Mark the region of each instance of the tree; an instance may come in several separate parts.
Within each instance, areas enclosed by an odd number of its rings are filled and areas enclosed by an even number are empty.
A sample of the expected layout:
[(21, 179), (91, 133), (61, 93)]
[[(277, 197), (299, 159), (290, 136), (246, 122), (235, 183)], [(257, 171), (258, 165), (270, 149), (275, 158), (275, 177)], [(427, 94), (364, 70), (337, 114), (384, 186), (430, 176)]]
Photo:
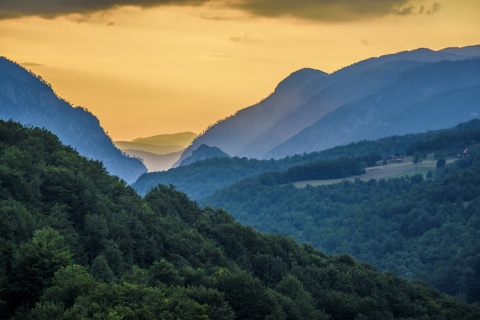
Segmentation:
[(444, 168), (446, 164), (446, 160), (442, 158), (443, 159), (439, 159), (436, 164), (436, 167), (437, 169)]
[(72, 256), (59, 232), (47, 226), (34, 232), (33, 238), (29, 241), (25, 242), (20, 245), (18, 256), (15, 263), (17, 272), (16, 290), (19, 294), (20, 303), (24, 302), (30, 304), (36, 301), (45, 288), (51, 285), (53, 276), (57, 270), (70, 264)]

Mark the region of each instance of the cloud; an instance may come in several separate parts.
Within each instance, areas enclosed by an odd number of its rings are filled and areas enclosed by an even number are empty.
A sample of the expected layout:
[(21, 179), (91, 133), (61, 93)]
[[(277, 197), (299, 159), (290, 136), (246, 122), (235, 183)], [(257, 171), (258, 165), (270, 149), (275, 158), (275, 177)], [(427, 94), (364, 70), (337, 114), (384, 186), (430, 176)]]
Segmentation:
[[(237, 2), (233, 2), (234, 6), (259, 16), (274, 17), (287, 16), (304, 19), (330, 22), (356, 20), (364, 18), (385, 16), (386, 15), (401, 15), (401, 16), (426, 13), (434, 13), (440, 9), (439, 3), (435, 2), (429, 10), (423, 5), (414, 5), (411, 0), (308, 0), (299, 1), (291, 0), (282, 1), (278, 0), (242, 0)], [(422, 2), (432, 2), (428, 0)]]
[(260, 36), (255, 33), (243, 33), (241, 34), (231, 35), (225, 38), (226, 40), (237, 43), (251, 43), (259, 41), (261, 38)]
[(437, 2), (436, 2), (432, 5), (431, 9), (427, 10), (426, 13), (429, 14), (429, 15), (434, 13), (440, 10), (441, 8), (441, 4)]
[[(41, 0), (24, 0), (4, 1), (0, 0), (1, 5), (0, 14), (0, 19), (15, 18), (26, 16), (40, 16), (46, 18), (52, 18), (63, 15), (76, 14), (86, 15), (96, 12), (123, 6), (133, 6), (145, 8), (164, 5), (183, 5), (196, 6), (208, 4), (213, 12), (217, 8), (228, 8), (239, 9), (255, 16), (270, 17), (291, 17), (319, 21), (340, 21), (355, 20), (365, 18), (392, 15), (432, 14), (440, 9), (440, 4), (431, 0), (417, 0), (415, 6), (411, 0)], [(223, 17), (212, 15), (210, 19), (222, 19)], [(427, 5), (418, 4), (419, 2), (428, 3)]]
[(227, 54), (222, 53), (219, 53), (215, 54), (211, 54), (206, 57), (213, 58), (231, 58), (233, 57)]
[(22, 62), (21, 65), (25, 67), (42, 67), (46, 65), (42, 64), (41, 64), (33, 62)]
[(369, 46), (370, 44), (370, 42), (368, 40), (364, 39), (359, 39), (359, 41), (362, 45)]
[(202, 5), (210, 0), (24, 0), (0, 1), (0, 19), (17, 18), (25, 16), (39, 16), (45, 18), (54, 18), (58, 16), (74, 14), (84, 14), (86, 15), (91, 13), (110, 9), (123, 6), (133, 6), (146, 8), (163, 5)]

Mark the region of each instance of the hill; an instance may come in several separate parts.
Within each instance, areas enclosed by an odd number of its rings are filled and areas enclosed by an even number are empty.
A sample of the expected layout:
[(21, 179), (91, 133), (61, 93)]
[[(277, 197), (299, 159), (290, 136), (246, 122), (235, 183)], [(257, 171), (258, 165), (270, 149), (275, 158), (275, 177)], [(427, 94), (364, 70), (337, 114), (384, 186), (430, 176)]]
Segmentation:
[(454, 319), (471, 320), (480, 318), (480, 309), (440, 293), (421, 283), (404, 280), (390, 273), (382, 273), (345, 255), (328, 256), (305, 244), (299, 245), (290, 238), (274, 235), (264, 235), (251, 228), (240, 225), (225, 211), (199, 207), (183, 194), (163, 185), (141, 198), (121, 180), (107, 174), (101, 163), (82, 158), (72, 148), (63, 146), (57, 137), (42, 129), (22, 126), (16, 123), (0, 121), (0, 249), (0, 313), (4, 319), (226, 319)]
[[(438, 51), (419, 49), (364, 60), (330, 74), (311, 69), (303, 69), (293, 73), (279, 84), (272, 94), (260, 102), (216, 123), (199, 136), (185, 151), (180, 161), (187, 157), (201, 144), (218, 147), (233, 156), (263, 159), (276, 158), (322, 150), (341, 144), (398, 134), (421, 132), (431, 129), (442, 129), (478, 117), (478, 89), (474, 87), (480, 85), (479, 67), (480, 45), (462, 48), (449, 48)], [(462, 97), (462, 101), (456, 101), (455, 97)]]
[(183, 160), (180, 164), (182, 166), (191, 164), (198, 161), (201, 161), (214, 158), (230, 158), (230, 156), (218, 148), (214, 147), (210, 147), (206, 145), (202, 145), (197, 148), (197, 149), (193, 151), (191, 155)]
[[(411, 146), (420, 141), (427, 141), (439, 135), (455, 135), (459, 132), (464, 132), (480, 128), (480, 120), (473, 120), (450, 129), (398, 136), (393, 136), (372, 141), (366, 140), (307, 154), (290, 156), (277, 160), (260, 160), (234, 157), (230, 158), (221, 158), (195, 162), (189, 165), (177, 167), (164, 172), (156, 172), (143, 174), (132, 186), (139, 194), (144, 195), (158, 184), (173, 185), (179, 190), (185, 193), (194, 200), (200, 200), (243, 179), (257, 176), (264, 173), (288, 170), (293, 167), (334, 159), (354, 157), (364, 162), (366, 166), (374, 166), (378, 160), (387, 160), (390, 155), (405, 155)], [(428, 153), (446, 148), (440, 143), (436, 148), (432, 149)], [(414, 151), (409, 151), (412, 156)], [(459, 152), (454, 150), (450, 152)]]
[[(444, 292), (478, 303), (480, 299), (478, 288), (480, 277), (480, 231), (480, 206), (480, 121), (474, 120), (451, 129), (430, 132), (421, 139), (411, 142), (403, 154), (412, 155), (401, 159), (403, 163), (367, 168), (367, 174), (350, 169), (367, 161), (353, 152), (351, 158), (328, 160), (293, 167), (285, 171), (265, 173), (236, 183), (200, 201), (201, 205), (207, 205), (228, 210), (241, 222), (248, 224), (264, 232), (292, 236), (299, 241), (306, 241), (321, 250), (331, 253), (347, 253), (362, 261), (368, 262), (383, 270), (388, 270), (409, 278), (426, 281)], [(368, 144), (384, 146), (388, 139), (382, 139)], [(429, 156), (426, 169), (421, 162), (425, 155)], [(388, 161), (380, 156), (380, 162)], [(410, 176), (401, 175), (405, 173), (410, 172)]]
[(46, 128), (56, 134), (62, 142), (73, 147), (86, 157), (102, 161), (110, 173), (118, 176), (130, 183), (136, 180), (146, 169), (142, 162), (136, 159), (125, 156), (121, 151), (114, 146), (110, 138), (101, 127), (97, 118), (85, 109), (78, 107), (73, 107), (63, 99), (59, 98), (48, 84), (39, 77), (6, 58), (0, 57), (0, 119), (7, 120), (11, 119), (24, 124)]

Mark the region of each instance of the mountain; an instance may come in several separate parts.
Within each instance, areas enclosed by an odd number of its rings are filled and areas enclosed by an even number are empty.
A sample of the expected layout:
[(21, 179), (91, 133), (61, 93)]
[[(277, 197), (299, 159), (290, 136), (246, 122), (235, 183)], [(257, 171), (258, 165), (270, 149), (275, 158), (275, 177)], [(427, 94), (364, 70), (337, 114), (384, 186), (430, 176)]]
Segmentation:
[(218, 148), (216, 147), (211, 147), (206, 145), (202, 145), (193, 151), (191, 155), (183, 160), (180, 164), (182, 166), (191, 164), (198, 161), (201, 161), (214, 158), (230, 158), (230, 156)]
[(74, 150), (61, 144), (58, 138), (46, 130), (0, 120), (0, 301), (1, 319), (216, 319), (220, 320), (249, 319), (335, 320), (352, 319), (431, 319), (472, 320), (480, 318), (479, 307), (440, 293), (423, 283), (405, 280), (389, 272), (382, 272), (345, 254), (327, 255), (306, 244), (298, 244), (293, 239), (277, 235), (266, 235), (238, 223), (226, 211), (200, 207), (181, 193), (170, 187), (159, 186), (142, 198), (121, 180), (107, 174), (101, 163), (83, 158)]
[(177, 152), (162, 154), (157, 154), (139, 150), (125, 149), (121, 149), (124, 153), (128, 155), (142, 160), (142, 161), (147, 168), (149, 173), (150, 172), (164, 171), (168, 170), (179, 160), (183, 150)]
[(133, 157), (136, 157), (142, 159), (149, 172), (169, 170), (179, 159), (184, 150), (194, 139), (197, 135), (191, 132), (179, 132), (181, 133), (169, 134), (164, 134), (143, 138), (138, 138), (131, 141), (114, 141), (115, 145), (125, 153)]
[(92, 159), (102, 161), (109, 172), (120, 177), (129, 183), (134, 182), (141, 174), (146, 172), (146, 168), (140, 160), (125, 156), (121, 151), (114, 146), (111, 140), (100, 125), (99, 120), (84, 108), (78, 107), (73, 107), (63, 99), (59, 98), (49, 85), (40, 77), (33, 74), (17, 64), (0, 56), (0, 119), (12, 119), (21, 123), (46, 128), (56, 134), (66, 145), (70, 145), (83, 155)]
[[(257, 176), (263, 173), (288, 170), (293, 167), (311, 164), (316, 162), (348, 157), (359, 157), (364, 158), (365, 162), (369, 163), (384, 159), (393, 154), (405, 154), (409, 146), (416, 141), (430, 138), (436, 131), (423, 133), (394, 136), (380, 139), (376, 141), (364, 141), (336, 147), (317, 152), (286, 157), (282, 159), (260, 160), (234, 157), (230, 158), (216, 158), (195, 162), (189, 165), (175, 167), (164, 172), (154, 172), (142, 174), (132, 186), (140, 195), (144, 195), (159, 184), (174, 185), (179, 190), (186, 193), (192, 199), (198, 201), (241, 180)], [(480, 122), (472, 120), (471, 123)]]
[(457, 124), (480, 116), (480, 59), (472, 60), (446, 61), (423, 65), (403, 74), (389, 86), (365, 98), (343, 105), (289, 139), (269, 151), (265, 156), (277, 158), (299, 153), (329, 148), (333, 146), (366, 139), (370, 140), (386, 136), (420, 132), (451, 127)]
[(182, 151), (184, 149), (194, 140), (197, 135), (191, 132), (179, 132), (181, 133), (169, 134), (164, 134), (143, 138), (137, 138), (131, 141), (116, 141), (114, 142), (117, 147), (123, 150), (136, 150), (148, 152), (160, 155), (165, 154)]
[[(228, 210), (238, 220), (263, 232), (280, 234), (293, 237), (298, 241), (308, 242), (318, 249), (331, 253), (347, 253), (382, 270), (387, 270), (408, 278), (425, 281), (444, 292), (478, 304), (480, 300), (479, 286), (480, 282), (480, 179), (480, 120), (473, 120), (451, 129), (430, 132), (423, 136), (416, 135), (419, 139), (403, 145), (393, 143), (392, 137), (375, 141), (352, 144), (349, 158), (326, 160), (294, 167), (284, 171), (266, 173), (240, 181), (200, 200), (200, 204)], [(376, 159), (383, 159), (385, 164), (392, 149), (406, 156), (402, 162), (375, 166)], [(374, 166), (367, 169), (367, 174), (358, 175), (354, 165), (367, 164), (369, 158)], [(422, 159), (428, 154), (429, 158), (424, 165)], [(353, 176), (347, 179), (340, 180), (341, 176)], [(377, 157), (370, 153), (376, 149)]]
[[(423, 48), (364, 60), (330, 74), (311, 69), (303, 69), (295, 72), (280, 83), (272, 94), (258, 104), (241, 110), (232, 116), (215, 124), (198, 137), (183, 153), (180, 161), (187, 157), (201, 144), (215, 146), (234, 156), (262, 159), (279, 158), (290, 155), (321, 150), (335, 145), (357, 141), (366, 138), (375, 138), (387, 136), (393, 133), (421, 132), (426, 128), (435, 129), (445, 128), (479, 116), (480, 112), (474, 107), (478, 102), (474, 87), (480, 82), (480, 74), (474, 74), (469, 68), (477, 69), (480, 62), (480, 45), (461, 48), (448, 48), (438, 51)], [(442, 102), (442, 118), (436, 111), (436, 105), (443, 95), (453, 97), (461, 94), (467, 103)], [(412, 117), (398, 118), (414, 112), (420, 116), (410, 125)], [(448, 81), (452, 76), (458, 83)], [(432, 121), (428, 115), (432, 114), (436, 118)], [(387, 102), (396, 102), (392, 106)]]

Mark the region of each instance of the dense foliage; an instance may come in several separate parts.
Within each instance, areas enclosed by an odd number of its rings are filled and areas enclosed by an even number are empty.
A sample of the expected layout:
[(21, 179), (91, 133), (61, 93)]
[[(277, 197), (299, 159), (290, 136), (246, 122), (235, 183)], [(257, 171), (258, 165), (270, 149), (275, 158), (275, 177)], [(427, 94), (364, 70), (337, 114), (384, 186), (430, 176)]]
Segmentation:
[[(480, 302), (480, 224), (480, 156), (477, 151), (479, 141), (475, 136), (480, 131), (472, 131), (472, 136), (462, 133), (446, 135), (442, 144), (447, 150), (452, 147), (451, 142), (457, 145), (456, 151), (469, 147), (469, 152), (454, 164), (445, 166), (445, 159), (439, 159), (434, 180), (426, 179), (421, 175), (385, 180), (345, 182), (332, 185), (298, 189), (291, 185), (272, 184), (262, 176), (245, 180), (216, 193), (201, 202), (216, 207), (221, 207), (231, 212), (239, 221), (253, 226), (261, 231), (292, 236), (298, 240), (311, 243), (314, 247), (330, 253), (346, 253), (384, 270), (389, 270), (406, 277), (427, 281), (442, 291), (461, 297), (471, 302)], [(438, 138), (414, 144), (414, 151), (427, 152), (435, 150), (433, 146), (438, 145)]]
[(62, 146), (56, 137), (41, 128), (25, 128), (13, 122), (0, 122), (0, 318), (8, 319), (479, 319), (480, 309), (440, 293), (421, 283), (404, 280), (391, 273), (381, 273), (366, 264), (357, 262), (347, 255), (326, 256), (309, 245), (299, 245), (291, 238), (275, 235), (264, 235), (250, 227), (241, 226), (225, 211), (199, 207), (186, 196), (170, 187), (158, 186), (142, 199), (122, 181), (106, 174), (101, 163), (87, 160), (68, 147)]
[[(480, 132), (480, 120), (473, 120), (451, 129), (433, 131), (417, 134), (410, 134), (402, 136), (394, 136), (373, 141), (362, 141), (314, 153), (291, 156), (278, 160), (261, 160), (242, 158), (219, 158), (196, 162), (190, 165), (174, 168), (164, 172), (156, 172), (143, 174), (132, 186), (137, 192), (143, 195), (159, 184), (169, 185), (173, 184), (179, 190), (186, 193), (192, 199), (199, 200), (246, 178), (254, 177), (263, 173), (270, 173), (266, 176), (272, 177), (271, 172), (278, 172), (285, 171), (293, 167), (323, 162), (328, 160), (353, 157), (359, 162), (363, 162), (367, 166), (373, 166), (377, 160), (386, 160), (389, 156), (431, 152), (431, 150), (441, 150), (435, 146), (428, 147), (421, 143), (437, 139), (443, 135), (464, 134), (471, 136), (472, 131)], [(451, 141), (440, 148), (445, 151), (440, 156), (455, 154), (460, 146), (465, 146), (464, 139), (460, 141)], [(446, 139), (440, 138), (445, 143)]]

